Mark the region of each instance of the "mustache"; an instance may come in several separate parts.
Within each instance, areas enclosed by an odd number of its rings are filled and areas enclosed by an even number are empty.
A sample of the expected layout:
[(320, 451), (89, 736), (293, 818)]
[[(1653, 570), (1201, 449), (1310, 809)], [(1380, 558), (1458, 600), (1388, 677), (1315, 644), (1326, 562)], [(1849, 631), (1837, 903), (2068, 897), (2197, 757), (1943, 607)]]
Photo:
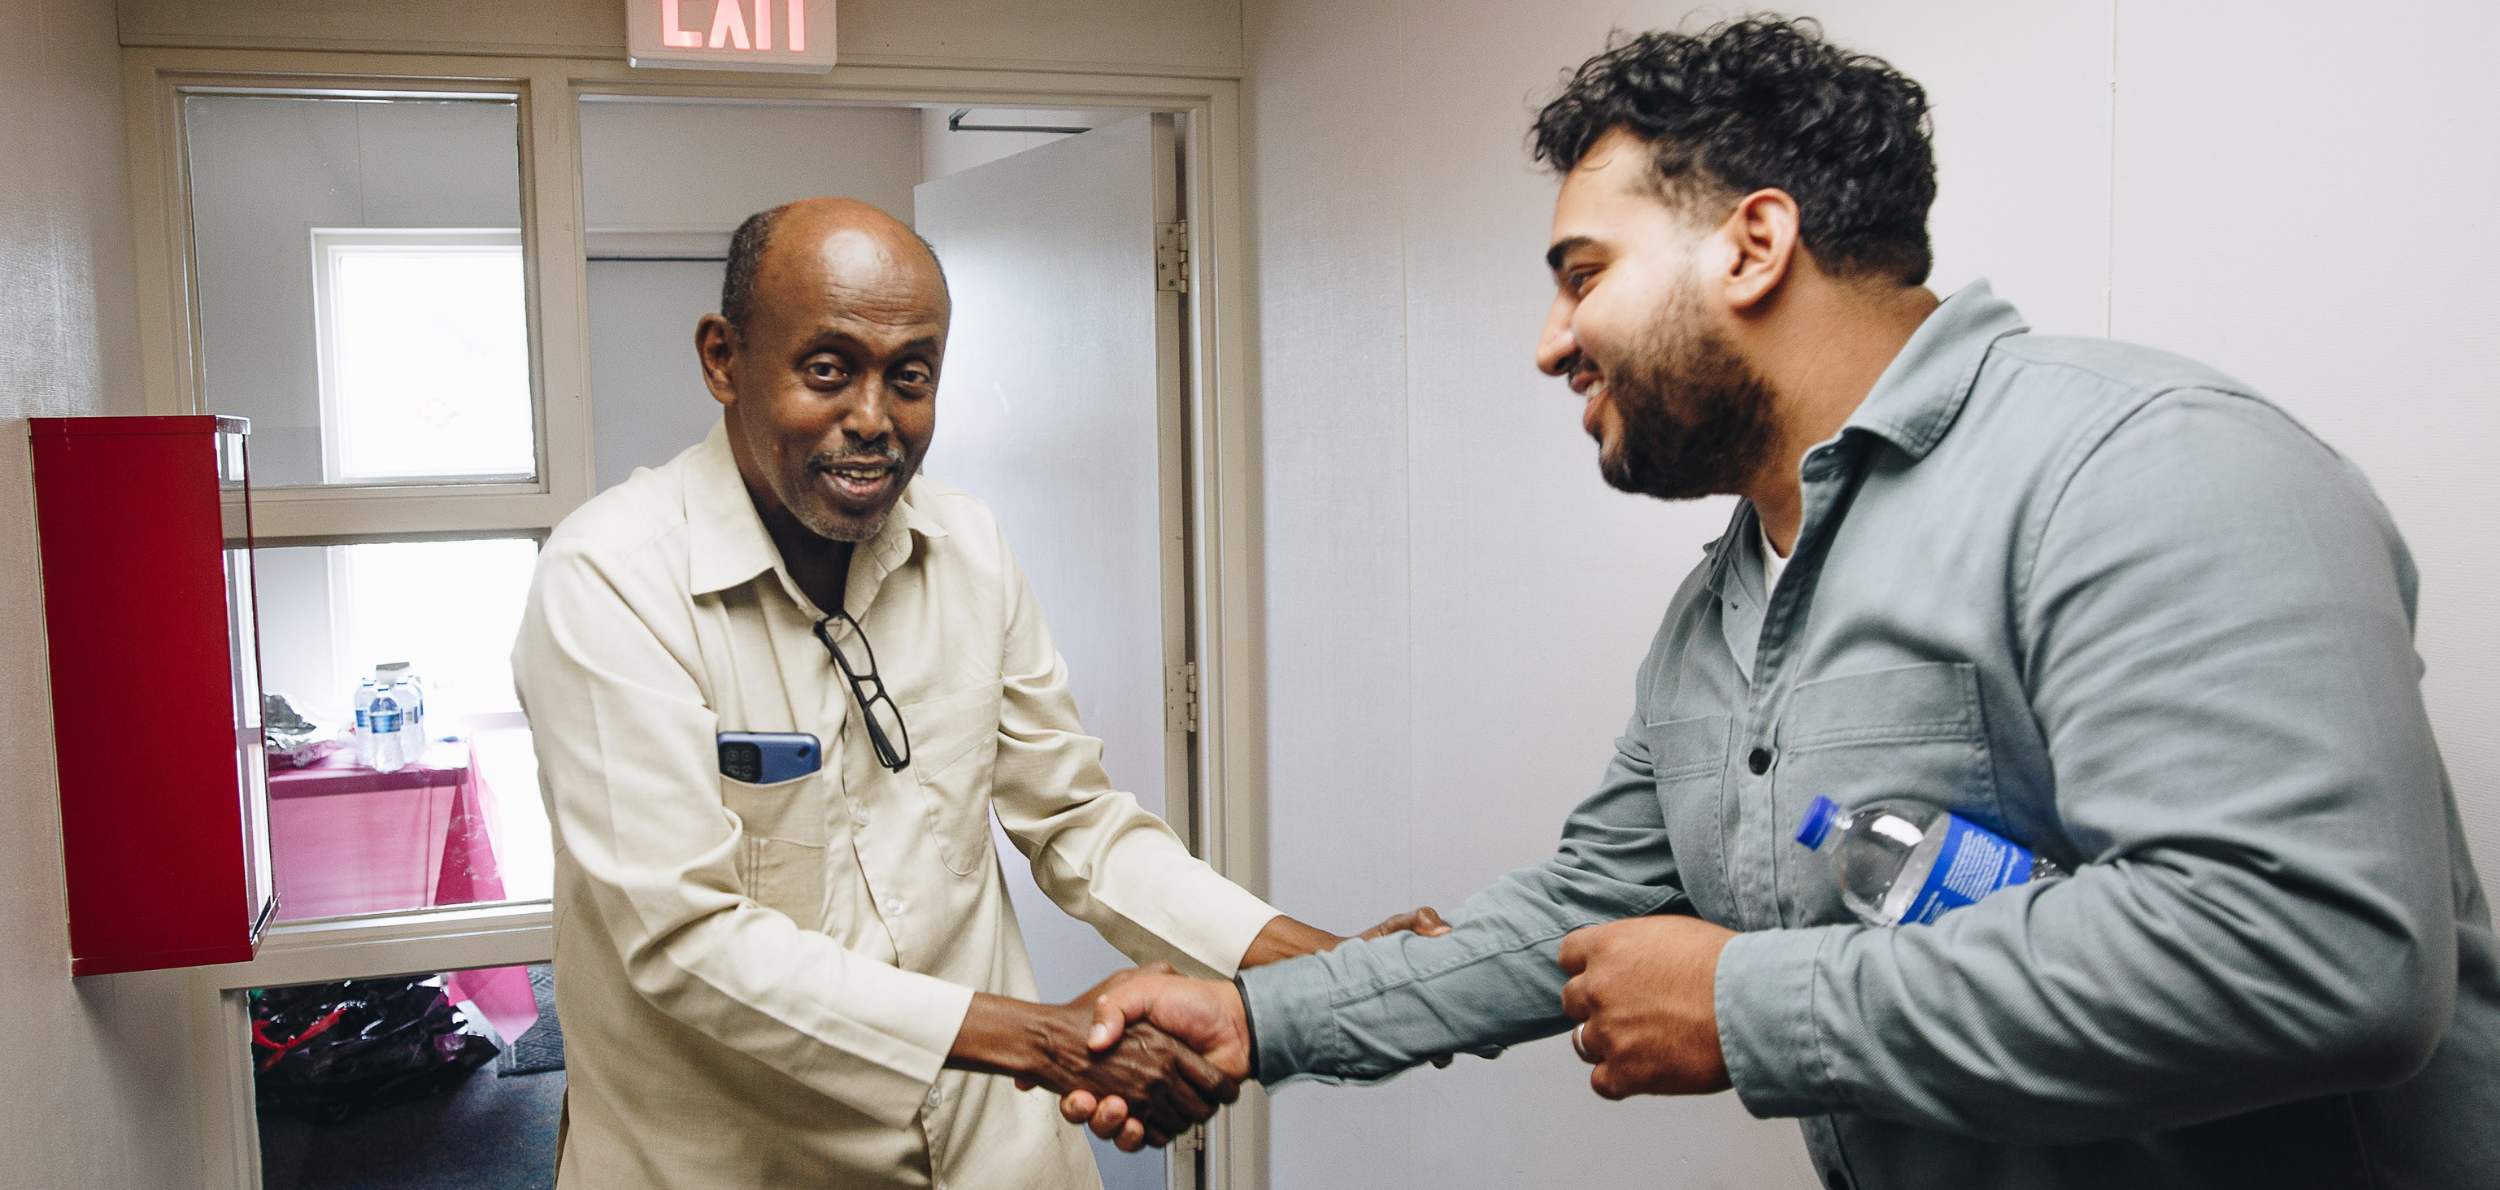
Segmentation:
[(879, 444), (861, 444), (844, 451), (820, 451), (809, 456), (808, 465), (812, 470), (824, 470), (865, 464), (884, 463), (899, 468), (905, 463), (906, 457), (900, 445), (889, 440)]

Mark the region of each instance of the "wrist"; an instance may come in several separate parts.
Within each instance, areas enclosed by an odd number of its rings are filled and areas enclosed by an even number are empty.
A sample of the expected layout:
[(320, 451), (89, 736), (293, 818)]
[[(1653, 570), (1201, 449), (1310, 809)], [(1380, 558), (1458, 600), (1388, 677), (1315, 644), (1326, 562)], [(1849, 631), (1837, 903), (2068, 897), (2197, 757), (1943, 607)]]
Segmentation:
[(1241, 1031), (1247, 1077), (1256, 1078), (1259, 1068), (1256, 1026), (1251, 1010), (1247, 987), (1241, 975), (1237, 973), (1231, 982), (1234, 999), (1234, 1007), (1241, 1024)]
[(976, 991), (945, 1063), (948, 1068), (1029, 1078), (1053, 1087), (1064, 1081), (1064, 1072), (1083, 1062), (1087, 1053), (1084, 1036), (1092, 1018), (1084, 1009), (1027, 1002)]
[(1245, 952), (1237, 965), (1241, 968), (1252, 968), (1308, 954), (1329, 951), (1344, 941), (1341, 937), (1280, 914), (1269, 921)]

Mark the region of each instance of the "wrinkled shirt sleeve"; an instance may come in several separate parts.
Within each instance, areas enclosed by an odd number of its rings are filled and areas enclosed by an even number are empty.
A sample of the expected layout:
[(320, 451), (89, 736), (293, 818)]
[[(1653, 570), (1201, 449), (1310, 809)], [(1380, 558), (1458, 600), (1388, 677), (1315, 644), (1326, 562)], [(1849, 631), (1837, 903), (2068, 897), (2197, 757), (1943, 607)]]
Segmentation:
[[(1415, 1065), (1461, 1052), (1480, 1053), (1562, 1032), (1571, 1024), (1561, 1011), (1560, 942), (1572, 929), (1630, 916), (1687, 909), (1637, 714), (1617, 746), (1598, 790), (1568, 816), (1558, 852), (1543, 864), (1510, 873), (1466, 902), (1448, 935), (1432, 938), (1400, 933), (1244, 972), (1240, 982), (1255, 1027), (1254, 1074), (1270, 1087), (1305, 1079), (1330, 1083), (1379, 1081)], [(1648, 689), (1649, 668), (1644, 666), (1640, 688)]]
[(1228, 976), (1277, 911), (1194, 857), (1163, 819), (1143, 809), (1131, 793), (1113, 789), (1101, 765), (1102, 743), (1082, 730), (1066, 670), (1027, 581), (1002, 537), (997, 548), (1006, 562), (1008, 630), (992, 805), (1005, 832), (1030, 864), (1037, 886), (1067, 913), (1091, 925), (1120, 952), (1141, 963), (1161, 959), (1194, 976)]
[(749, 897), (734, 866), (744, 826), (723, 804), (716, 764), (717, 717), (702, 697), (692, 656), (680, 656), (652, 626), (686, 621), (683, 607), (640, 607), (559, 535), (543, 555), (515, 651), (515, 677), (531, 722), (555, 837), (581, 871), (591, 903), (566, 905), (566, 912), (597, 914), (636, 992), (665, 1014), (829, 1097), (894, 1128), (912, 1123), (944, 1061), (973, 995), (970, 989), (853, 954), (826, 934), (809, 930)]
[(1740, 934), (1722, 952), (1715, 991), (1721, 1039), (1737, 1093), (1757, 1116), (1851, 1112), (2008, 1143), (2066, 1143), (2175, 1127), (2277, 1103), (2395, 1083), (2427, 1061), (2450, 1015), (2457, 957), (2443, 773), (2421, 699), (2411, 633), (2414, 572), (2388, 516), (2351, 468), (2274, 410), (2230, 393), (2186, 389), (2153, 398), (2124, 419), (2078, 464), (2013, 571), (2025, 683), (2053, 761), (2071, 877), (2007, 889), (1925, 926), (1789, 929)]

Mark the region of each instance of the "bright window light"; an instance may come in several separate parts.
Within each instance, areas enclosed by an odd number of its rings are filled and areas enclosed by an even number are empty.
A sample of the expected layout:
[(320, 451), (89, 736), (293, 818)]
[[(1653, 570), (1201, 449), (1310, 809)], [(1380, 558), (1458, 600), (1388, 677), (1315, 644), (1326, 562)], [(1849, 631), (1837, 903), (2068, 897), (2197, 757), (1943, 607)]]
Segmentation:
[(536, 474), (523, 253), (518, 232), (501, 230), (316, 228), (313, 233), (325, 475), (327, 482), (503, 478), (528, 480)]
[(368, 544), (331, 547), (334, 647), (341, 698), (379, 662), (410, 661), (426, 683), (429, 716), (474, 716), (518, 711), (510, 661), (536, 559), (537, 543), (526, 538), (463, 541)]

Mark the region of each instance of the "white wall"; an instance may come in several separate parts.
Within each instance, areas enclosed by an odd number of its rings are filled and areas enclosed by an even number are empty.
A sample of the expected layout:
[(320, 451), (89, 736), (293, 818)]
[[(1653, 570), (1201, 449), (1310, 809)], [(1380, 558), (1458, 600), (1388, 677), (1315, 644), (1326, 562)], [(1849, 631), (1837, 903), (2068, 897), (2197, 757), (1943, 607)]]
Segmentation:
[[(1064, 138), (1068, 133), (981, 130), (1009, 127), (1071, 128), (1088, 129), (1108, 125), (1137, 114), (1133, 109), (1098, 109), (964, 108), (957, 104), (919, 108), (921, 156), (920, 181), (930, 181)], [(975, 126), (971, 129), (949, 128), (949, 118), (957, 111), (968, 111), (962, 123)]]
[(196, 1151), (186, 1054), (186, 1008), (180, 976), (133, 975), (70, 979), (49, 701), (25, 417), (138, 412), (133, 268), (112, 8), (79, 0), (0, 0), (0, 153), (0, 331), (0, 810), (8, 825), (0, 831), (0, 1018), (9, 1029), (10, 1077), (0, 1081), (0, 1183), (65, 1190), (152, 1190), (195, 1183)]
[(913, 187), (919, 180), (920, 130), (916, 111), (910, 108), (728, 101), (593, 101), (582, 104), (581, 123), (585, 215), (589, 229), (656, 229), (732, 231), (749, 214), (796, 199), (834, 194), (866, 201), (909, 223)]
[[(1522, 139), (1535, 108), (1609, 31), (1677, 24), (1688, 4), (1252, 0), (1244, 21), (1260, 350), (1272, 896), (1283, 910), (1343, 929), (1419, 902), (1451, 907), (1502, 872), (1544, 858), (1566, 809), (1589, 790), (1630, 708), (1630, 678), (1675, 584), (1725, 522), (1726, 502), (1671, 506), (1612, 493), (1597, 477), (1572, 398), (1531, 368), (1530, 349), (1551, 292), (1541, 264), (1554, 183), (1528, 163)], [(2475, 57), (2500, 17), (2465, 0), (2374, 9), (2358, 21), (2189, 0), (1993, 4), (1980, 0), (1830, 0), (1805, 6), (1843, 43), (1888, 57), (1927, 86), (1935, 105), (1943, 190), (1933, 218), (1940, 292), (1986, 275), (2045, 332), (2119, 335), (2196, 355), (2251, 380), (2363, 465), (2405, 529), (2425, 572), (2420, 641), (2432, 710), (2486, 876), (2500, 873), (2500, 631), (2476, 613), (2500, 574), (2480, 518), (2495, 493), (2500, 293), (2489, 284), (2500, 235), (2480, 213), (2500, 176), (2500, 151), (2483, 126), (2500, 88)], [(1792, 1125), (1752, 1122), (1733, 1098), (1605, 1104), (1559, 1039), (1368, 1089), (1291, 1088), (1273, 1101), (1272, 1184), (1281, 1188), (1647, 1184), (1667, 1187), (1812, 1185)]]

